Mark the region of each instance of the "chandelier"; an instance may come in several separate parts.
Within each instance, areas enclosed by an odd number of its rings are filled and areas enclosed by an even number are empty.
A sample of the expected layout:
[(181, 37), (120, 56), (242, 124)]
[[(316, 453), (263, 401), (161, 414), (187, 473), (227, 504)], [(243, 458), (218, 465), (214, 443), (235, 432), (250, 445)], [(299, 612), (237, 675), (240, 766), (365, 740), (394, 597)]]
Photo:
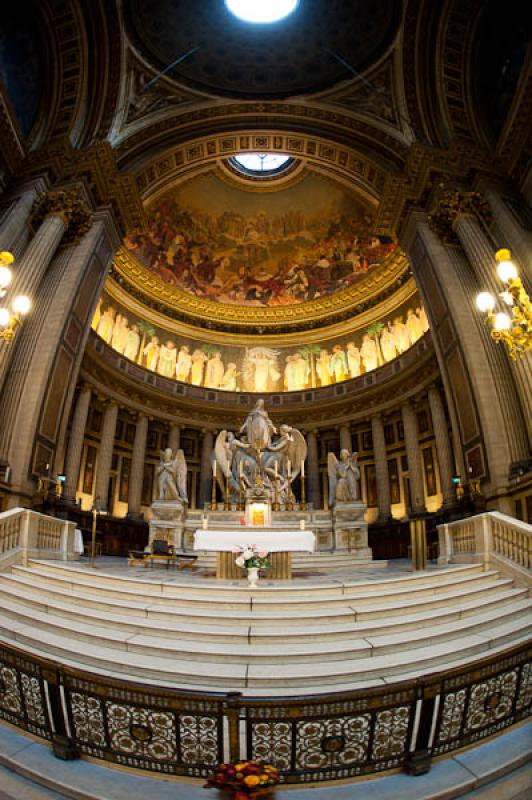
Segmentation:
[[(31, 307), (31, 301), (26, 295), (18, 295), (13, 300), (10, 307), (4, 306), (0, 306), (0, 339), (9, 342), (14, 338), (15, 331), (23, 316), (28, 313)], [(7, 294), (7, 289), (11, 283), (13, 275), (10, 265), (14, 262), (14, 257), (10, 252), (4, 251), (0, 251), (0, 303)]]
[(516, 360), (517, 355), (521, 356), (532, 349), (532, 305), (529, 297), (519, 277), (517, 268), (511, 259), (511, 252), (507, 249), (500, 249), (495, 253), (495, 258), (498, 264), (497, 273), (499, 278), (506, 288), (498, 294), (503, 304), (508, 307), (508, 311), (496, 311), (496, 298), (489, 292), (482, 292), (477, 295), (476, 300), (477, 309), (486, 314), (485, 321), (491, 328), (490, 336), (497, 343), (504, 342), (512, 359)]

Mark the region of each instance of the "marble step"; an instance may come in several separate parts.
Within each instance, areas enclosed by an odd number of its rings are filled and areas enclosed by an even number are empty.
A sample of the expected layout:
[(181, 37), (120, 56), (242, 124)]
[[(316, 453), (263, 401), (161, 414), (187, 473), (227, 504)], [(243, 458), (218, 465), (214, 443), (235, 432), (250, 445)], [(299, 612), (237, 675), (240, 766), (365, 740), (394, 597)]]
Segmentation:
[(494, 624), (489, 632), (458, 638), (438, 645), (416, 648), (414, 661), (411, 652), (389, 654), (343, 660), (332, 660), (292, 663), (236, 663), (225, 661), (213, 663), (204, 659), (192, 661), (165, 658), (98, 646), (87, 646), (86, 642), (40, 630), (34, 626), (14, 621), (8, 633), (2, 632), (2, 638), (12, 641), (36, 654), (54, 655), (62, 662), (84, 667), (89, 670), (93, 667), (124, 677), (163, 681), (176, 686), (212, 687), (222, 691), (231, 688), (248, 689), (251, 694), (255, 688), (274, 688), (281, 694), (298, 688), (306, 691), (311, 687), (333, 691), (335, 684), (348, 684), (391, 679), (400, 680), (415, 669), (424, 673), (434, 671), (460, 659), (469, 659), (484, 655), (508, 643), (517, 643), (529, 640), (529, 632), (513, 622), (500, 625)]
[[(495, 611), (506, 606), (526, 601), (527, 589), (512, 588), (484, 600), (476, 599), (460, 606), (453, 605), (436, 611), (420, 612), (389, 619), (386, 615), (381, 619), (355, 623), (351, 613), (351, 621), (338, 623), (334, 619), (314, 618), (303, 620), (299, 614), (290, 625), (287, 619), (282, 620), (282, 632), (276, 632), (266, 620), (256, 619), (252, 611), (244, 619), (224, 616), (221, 620), (218, 616), (194, 616), (191, 622), (169, 609), (163, 619), (127, 614), (118, 606), (104, 604), (104, 608), (95, 608), (84, 605), (73, 605), (70, 595), (57, 592), (48, 592), (44, 595), (26, 582), (21, 583), (6, 576), (0, 576), (0, 602), (5, 603), (14, 602), (38, 611), (90, 623), (95, 621), (100, 625), (108, 627), (122, 626), (134, 634), (156, 631), (158, 636), (172, 638), (177, 636), (207, 641), (266, 641), (270, 639), (295, 641), (314, 640), (318, 637), (323, 640), (349, 638), (357, 635), (367, 637), (408, 631), (422, 627), (453, 622), (479, 612)], [(149, 607), (143, 607), (143, 611), (149, 614)]]
[(363, 583), (340, 583), (333, 585), (311, 585), (306, 589), (286, 589), (276, 586), (268, 587), (267, 582), (252, 591), (246, 586), (229, 586), (222, 588), (212, 583), (190, 589), (190, 584), (158, 583), (107, 576), (93, 577), (77, 569), (63, 572), (48, 568), (17, 567), (12, 570), (13, 575), (31, 574), (33, 582), (43, 586), (57, 585), (68, 586), (73, 589), (97, 588), (100, 596), (125, 597), (137, 600), (139, 596), (155, 604), (174, 599), (199, 606), (210, 607), (214, 605), (227, 609), (263, 606), (271, 608), (308, 608), (310, 602), (322, 608), (338, 605), (343, 606), (354, 603), (358, 605), (372, 602), (376, 594), (384, 595), (392, 603), (410, 596), (429, 597), (445, 591), (453, 586), (459, 591), (461, 586), (489, 587), (495, 572), (446, 572), (439, 582), (431, 576), (425, 579)]
[[(0, 622), (0, 630), (6, 635), (10, 628), (10, 620), (38, 626), (40, 630), (46, 630), (87, 642), (91, 645), (104, 646), (161, 657), (196, 660), (204, 658), (212, 663), (223, 662), (238, 663), (242, 661), (273, 663), (319, 661), (325, 657), (331, 660), (350, 658), (375, 657), (381, 654), (411, 650), (430, 644), (437, 644), (459, 636), (474, 635), (494, 625), (494, 612), (463, 619), (458, 627), (455, 623), (427, 627), (417, 631), (414, 639), (404, 633), (361, 637), (355, 634), (348, 639), (323, 639), (316, 635), (313, 640), (300, 642), (284, 641), (280, 648), (278, 638), (273, 637), (273, 641), (242, 640), (229, 642), (221, 641), (161, 637), (158, 631), (136, 633), (123, 625), (113, 628), (83, 621), (78, 616), (67, 618), (25, 607), (19, 603), (4, 601), (3, 610), (6, 619)], [(497, 626), (506, 621), (522, 619), (524, 628), (532, 624), (531, 601), (527, 601), (500, 608), (497, 618)]]

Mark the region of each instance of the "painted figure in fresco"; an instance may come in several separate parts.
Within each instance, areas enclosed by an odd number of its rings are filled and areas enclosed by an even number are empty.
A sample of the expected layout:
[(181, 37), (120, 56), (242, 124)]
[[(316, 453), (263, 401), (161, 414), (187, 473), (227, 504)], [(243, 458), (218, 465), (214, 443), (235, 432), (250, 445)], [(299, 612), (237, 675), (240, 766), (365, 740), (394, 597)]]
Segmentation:
[(97, 304), (93, 317), (91, 324), (91, 328), (97, 332), (99, 324), (102, 314), (102, 307), (103, 299), (101, 296)]
[(146, 367), (152, 371), (156, 371), (159, 358), (160, 349), (159, 338), (154, 334), (144, 349), (143, 354), (146, 359)]
[(228, 364), (224, 374), (220, 388), (226, 391), (237, 391), (237, 366), (235, 363), (231, 362)]
[(399, 354), (404, 352), (410, 347), (410, 342), (407, 327), (402, 321), (402, 317), (400, 316), (394, 319), (392, 329), (396, 348)]
[(423, 306), (416, 308), (416, 313), (420, 321), (423, 332), (429, 331), (429, 324), (427, 316), (425, 310)]
[(122, 355), (125, 349), (127, 339), (128, 323), (127, 318), (120, 314), (117, 314), (116, 317), (112, 337), (111, 346)]
[(329, 506), (333, 507), (339, 502), (353, 503), (359, 500), (359, 492), (360, 470), (358, 464), (358, 456), (357, 452), (351, 453), (346, 449), (342, 449), (340, 453), (340, 459), (338, 460), (333, 452), (328, 453), (329, 500)]
[(135, 323), (129, 330), (127, 334), (126, 344), (124, 352), (125, 357), (132, 361), (136, 361), (140, 346), (140, 336), (138, 327)]
[(245, 367), (246, 381), (251, 391), (259, 393), (268, 391), (269, 381), (275, 386), (281, 375), (277, 368), (277, 360), (279, 352), (270, 348), (260, 347), (256, 347), (247, 351), (245, 362)]
[(330, 361), (331, 357), (328, 350), (322, 348), (316, 365), (316, 369), (321, 386), (327, 386), (331, 384), (332, 380), (330, 369)]
[(286, 364), (284, 372), (284, 387), (286, 391), (292, 391), (296, 390), (296, 374), (295, 355), (288, 355), (286, 358)]
[(299, 352), (295, 354), (294, 359), (295, 387), (296, 390), (303, 390), (307, 385), (310, 375), (310, 368), (308, 360), (304, 358), (302, 354)]
[(423, 334), (423, 328), (419, 317), (415, 314), (413, 309), (410, 307), (407, 311), (406, 327), (408, 332), (410, 346), (413, 345)]
[(386, 362), (389, 362), (397, 356), (397, 352), (395, 344), (395, 340), (391, 324), (392, 323), (388, 321), (387, 325), (383, 328), (380, 339), (380, 344), (383, 357)]
[(362, 346), (360, 350), (362, 360), (365, 372), (369, 372), (376, 369), (378, 365), (378, 355), (377, 346), (373, 338), (366, 334), (363, 337)]
[(330, 360), (330, 373), (336, 382), (344, 381), (348, 376), (348, 366), (345, 352), (340, 344), (333, 345), (333, 353)]
[(186, 345), (182, 345), (177, 356), (176, 373), (177, 380), (186, 382), (188, 379), (192, 364), (192, 358), (190, 354), (190, 348)]
[(208, 357), (201, 349), (195, 349), (191, 357), (190, 383), (196, 386), (201, 386), (203, 379), (204, 367)]
[(161, 346), (159, 356), (158, 370), (159, 374), (165, 377), (172, 378), (175, 376), (177, 357), (177, 352), (175, 343), (171, 340), (167, 340), (166, 344)]
[(264, 449), (270, 446), (272, 433), (276, 435), (277, 431), (264, 407), (264, 399), (258, 399), (255, 406), (249, 413), (239, 432), (246, 434), (247, 440), (252, 446)]
[(353, 341), (347, 343), (346, 351), (349, 374), (350, 378), (358, 377), (361, 373), (361, 355), (359, 349)]
[(209, 388), (219, 388), (222, 383), (224, 372), (224, 365), (221, 359), (221, 351), (216, 351), (208, 361), (206, 366), (205, 377), (205, 386)]
[(106, 343), (110, 345), (112, 340), (115, 314), (115, 309), (110, 305), (101, 316), (97, 331), (98, 335), (106, 341)]
[(188, 504), (187, 489), (187, 467), (183, 450), (181, 449), (176, 452), (175, 459), (171, 448), (165, 450), (160, 452), (160, 462), (155, 469), (158, 491), (158, 502), (174, 502), (180, 500)]

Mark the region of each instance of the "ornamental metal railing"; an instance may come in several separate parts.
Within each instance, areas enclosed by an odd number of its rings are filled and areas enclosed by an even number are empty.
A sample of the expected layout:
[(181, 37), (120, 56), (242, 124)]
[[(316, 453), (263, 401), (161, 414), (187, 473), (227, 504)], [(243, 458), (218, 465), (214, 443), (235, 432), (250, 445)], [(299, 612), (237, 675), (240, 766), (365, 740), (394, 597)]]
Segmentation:
[(0, 642), (0, 718), (49, 742), (58, 758), (87, 756), (123, 766), (169, 775), (206, 778), (220, 761), (250, 758), (266, 761), (278, 767), (285, 783), (305, 783), (342, 779), (401, 768), (417, 775), (429, 770), (431, 759), (493, 736), (530, 715), (532, 700), (532, 644), (521, 644), (463, 667), (388, 686), (328, 695), (258, 699), (238, 694), (201, 693), (150, 686), (96, 675), (27, 654), (10, 644)]

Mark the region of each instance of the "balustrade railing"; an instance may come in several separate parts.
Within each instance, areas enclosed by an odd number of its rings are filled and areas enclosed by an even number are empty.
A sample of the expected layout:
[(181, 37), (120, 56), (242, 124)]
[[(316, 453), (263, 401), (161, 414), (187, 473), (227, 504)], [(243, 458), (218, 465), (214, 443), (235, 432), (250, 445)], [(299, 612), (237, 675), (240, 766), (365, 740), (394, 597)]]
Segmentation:
[(529, 716), (532, 703), (532, 645), (521, 644), (467, 666), (394, 685), (330, 695), (258, 699), (234, 693), (224, 694), (187, 692), (122, 681), (58, 665), (50, 660), (33, 656), (0, 641), (0, 718), (52, 743), (55, 754), (62, 758), (91, 757), (124, 766), (163, 774), (206, 778), (222, 760), (259, 759), (277, 765), (285, 783), (304, 783), (344, 779), (401, 767), (416, 775), (428, 771), (431, 759), (491, 736)]
[(16, 508), (6, 512), (0, 513), (0, 569), (15, 563), (26, 563), (29, 558), (42, 556), (59, 558), (65, 560), (72, 556), (74, 540), (75, 523), (44, 515), (29, 509)]
[(524, 573), (532, 567), (532, 526), (502, 513), (493, 511), (484, 513), (470, 518), (438, 526), (439, 542), (439, 563), (464, 560), (480, 560), (487, 564), (492, 560), (502, 559)]

